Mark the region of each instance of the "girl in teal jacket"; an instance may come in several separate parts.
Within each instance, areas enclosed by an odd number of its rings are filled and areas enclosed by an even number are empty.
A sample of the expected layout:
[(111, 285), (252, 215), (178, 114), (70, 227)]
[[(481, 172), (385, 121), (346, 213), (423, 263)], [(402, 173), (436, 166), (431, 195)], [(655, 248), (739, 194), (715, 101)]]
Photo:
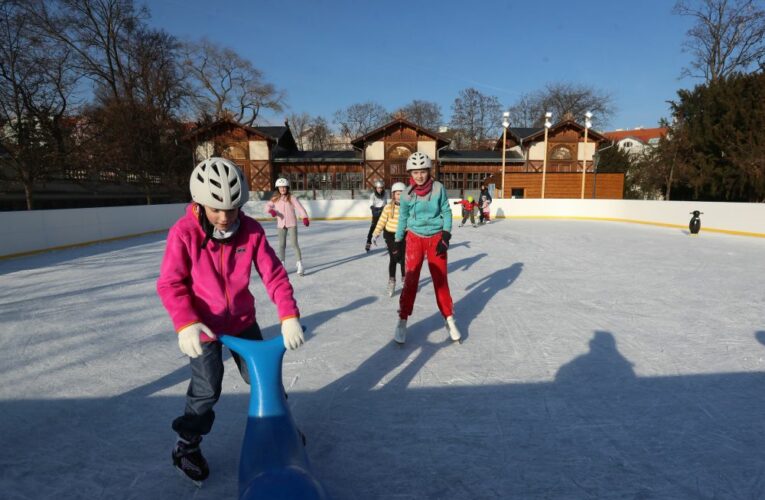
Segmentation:
[[(407, 320), (412, 313), (418, 287), (420, 272), (426, 257), (435, 290), (438, 308), (445, 319), (447, 329), (452, 340), (459, 341), (461, 337), (453, 316), (453, 304), (447, 280), (447, 252), (451, 236), (452, 218), (451, 209), (445, 188), (441, 183), (434, 181), (430, 175), (432, 164), (431, 159), (424, 153), (416, 152), (407, 159), (407, 171), (411, 174), (410, 187), (401, 194), (399, 220), (395, 238), (399, 258), (405, 258), (405, 279), (400, 301), (399, 319), (395, 331), (394, 340), (401, 345), (405, 342)], [(404, 256), (402, 251), (404, 241), (406, 250)]]

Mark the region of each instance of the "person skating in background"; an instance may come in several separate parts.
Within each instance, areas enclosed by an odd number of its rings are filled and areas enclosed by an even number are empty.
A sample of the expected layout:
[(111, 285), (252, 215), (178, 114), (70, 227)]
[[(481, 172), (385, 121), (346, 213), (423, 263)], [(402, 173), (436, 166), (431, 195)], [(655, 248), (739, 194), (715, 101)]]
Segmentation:
[(298, 233), (297, 222), (298, 218), (302, 218), (302, 222), (305, 227), (309, 227), (309, 219), (304, 208), (296, 197), (291, 194), (288, 180), (284, 178), (278, 178), (275, 184), (277, 191), (266, 205), (264, 210), (277, 220), (277, 232), (279, 240), (278, 253), (280, 261), (285, 265), (286, 242), (288, 235), (297, 257), (297, 274), (303, 277), (304, 271), (301, 252), (298, 242)]
[(372, 221), (368, 233), (365, 248), (366, 252), (370, 252), (372, 236), (382, 212), (388, 202), (387, 195), (384, 188), (384, 184), (382, 180), (376, 180), (374, 183), (374, 188), (373, 192), (370, 196), (370, 208), (372, 215)]
[(480, 217), (479, 221), (481, 224), (490, 222), (490, 206), (493, 200), (488, 188), (486, 185), (482, 185), (478, 200), (480, 205)]
[(487, 224), (491, 222), (490, 217), (490, 206), (491, 202), (489, 198), (482, 196), (481, 206), (480, 211), (481, 209), (480, 224)]
[[(397, 264), (400, 266), (402, 282), (403, 284), (405, 277), (405, 270), (402, 255), (397, 254), (395, 242), (395, 234), (398, 224), (400, 199), (401, 193), (407, 188), (402, 182), (396, 182), (391, 188), (391, 201), (384, 207), (373, 234), (375, 244), (381, 233), (382, 234), (388, 250), (389, 256), (388, 272), (389, 278), (387, 291), (391, 298), (394, 294), (396, 281), (395, 276)], [(405, 253), (405, 248), (403, 248), (402, 254)]]
[(473, 196), (468, 196), (466, 199), (453, 202), (456, 205), (462, 205), (462, 220), (458, 227), (464, 226), (469, 217), (471, 223), (473, 227), (477, 227), (475, 220), (475, 211), (478, 206), (478, 203), (474, 201)]
[[(157, 283), (157, 291), (176, 331), (180, 350), (189, 357), (191, 377), (187, 392), (184, 414), (172, 421), (172, 428), (179, 435), (171, 456), (174, 466), (198, 484), (209, 476), (209, 467), (200, 449), (201, 438), (210, 432), (215, 416), (213, 408), (220, 396), (224, 369), (221, 343), (217, 337), (224, 334), (262, 341), (260, 329), (256, 321), (254, 299), (248, 288), (253, 264), (277, 309), (285, 346), (290, 350), (299, 347), (304, 340), (293, 290), (286, 272), (273, 251), (260, 224), (240, 211), (249, 196), (245, 178), (234, 162), (221, 158), (211, 158), (200, 163), (192, 172), (190, 186), (193, 202), (187, 207), (186, 212), (170, 229)], [(249, 383), (246, 363), (234, 352), (233, 357), (244, 380)]]
[(453, 315), (453, 304), (447, 280), (447, 252), (451, 236), (452, 214), (446, 190), (443, 185), (430, 177), (431, 159), (424, 153), (416, 152), (409, 157), (406, 164), (407, 171), (411, 174), (410, 185), (401, 195), (399, 221), (395, 236), (397, 255), (405, 255), (405, 280), (399, 303), (399, 316), (394, 335), (394, 341), (402, 345), (406, 339), (408, 317), (412, 314), (418, 288), (420, 273), (424, 259), (427, 258), (439, 310), (445, 319), (446, 328), (453, 341), (459, 341), (461, 337)]

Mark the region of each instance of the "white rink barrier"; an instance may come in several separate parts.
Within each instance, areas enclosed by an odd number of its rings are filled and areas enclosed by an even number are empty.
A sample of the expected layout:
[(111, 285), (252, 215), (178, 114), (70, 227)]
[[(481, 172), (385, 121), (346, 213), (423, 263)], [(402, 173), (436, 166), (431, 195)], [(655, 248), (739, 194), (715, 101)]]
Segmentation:
[[(603, 220), (646, 224), (677, 228), (687, 228), (693, 210), (701, 210), (702, 232), (706, 231), (748, 236), (765, 237), (765, 204), (668, 201), (548, 199), (495, 199), (491, 206), (492, 217), (499, 218)], [(0, 258), (17, 256), (165, 231), (183, 214), (186, 204), (166, 204), (162, 205), (26, 211), (0, 212), (0, 224), (7, 230), (0, 243)], [(368, 220), (371, 216), (367, 200), (300, 200), (312, 220)], [(265, 212), (265, 201), (251, 201), (244, 208), (245, 213), (263, 221), (272, 220)], [(457, 218), (461, 217), (461, 208), (450, 200), (453, 216)]]

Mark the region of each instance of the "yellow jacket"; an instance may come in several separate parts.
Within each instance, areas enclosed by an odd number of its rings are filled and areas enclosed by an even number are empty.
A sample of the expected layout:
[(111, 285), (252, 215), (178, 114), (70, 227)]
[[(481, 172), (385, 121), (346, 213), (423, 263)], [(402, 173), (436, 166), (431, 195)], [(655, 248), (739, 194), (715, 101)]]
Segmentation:
[(384, 207), (374, 231), (374, 236), (379, 236), (384, 229), (389, 232), (396, 232), (398, 222), (400, 206), (391, 201)]

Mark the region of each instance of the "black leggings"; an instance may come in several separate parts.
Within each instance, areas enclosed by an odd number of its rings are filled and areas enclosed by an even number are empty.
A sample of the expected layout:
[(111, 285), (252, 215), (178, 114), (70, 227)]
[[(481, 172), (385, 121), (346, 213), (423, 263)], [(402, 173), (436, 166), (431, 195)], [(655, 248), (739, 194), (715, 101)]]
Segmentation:
[[(396, 257), (394, 257), (393, 253), (395, 246), (395, 233), (383, 230), (383, 235), (389, 254), (389, 264), (388, 268), (389, 272), (389, 278), (395, 278), (396, 265), (400, 263), (402, 282), (405, 275), (405, 260), (402, 255), (401, 262), (398, 262)], [(405, 243), (402, 241), (402, 251), (405, 256)]]
[(377, 224), (382, 213), (382, 208), (378, 209), (372, 208), (372, 221), (368, 232), (367, 239), (367, 244), (371, 243), (372, 238), (374, 230)]

